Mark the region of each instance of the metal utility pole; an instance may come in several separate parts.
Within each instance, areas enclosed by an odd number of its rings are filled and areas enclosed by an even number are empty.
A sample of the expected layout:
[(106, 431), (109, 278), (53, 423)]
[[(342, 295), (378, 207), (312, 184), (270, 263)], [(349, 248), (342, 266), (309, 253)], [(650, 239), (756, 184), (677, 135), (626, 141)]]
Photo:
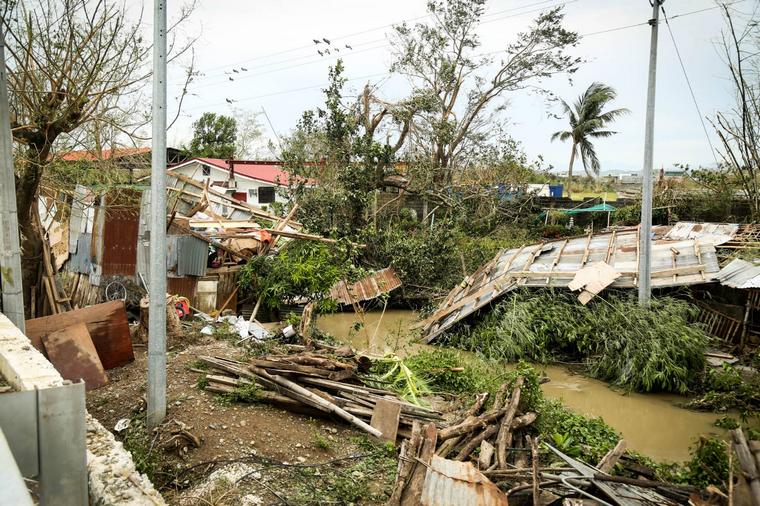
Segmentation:
[(654, 125), (657, 53), (659, 9), (664, 0), (651, 0), (653, 10), (652, 19), (648, 20), (651, 27), (650, 57), (649, 64), (647, 98), (645, 141), (642, 180), (641, 222), (639, 233), (639, 263), (638, 292), (639, 304), (645, 306), (649, 305), (651, 294), (651, 238), (652, 216), (652, 198), (653, 186), (652, 181), (653, 159)]
[(12, 150), (13, 146), (12, 136), (10, 128), (10, 117), (5, 58), (5, 47), (2, 23), (0, 23), (0, 283), (2, 287), (2, 305), (3, 313), (24, 333), (25, 327), (19, 233)]
[(149, 427), (154, 427), (162, 422), (166, 414), (166, 130), (167, 72), (166, 49), (166, 0), (155, 0), (154, 9), (153, 86), (152, 129), (150, 247), (150, 262), (148, 372), (147, 422)]

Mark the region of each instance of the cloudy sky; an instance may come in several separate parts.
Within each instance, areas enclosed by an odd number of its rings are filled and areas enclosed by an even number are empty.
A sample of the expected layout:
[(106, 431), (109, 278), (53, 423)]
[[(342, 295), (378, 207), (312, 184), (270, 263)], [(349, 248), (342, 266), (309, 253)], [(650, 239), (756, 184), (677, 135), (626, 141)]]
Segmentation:
[[(304, 110), (322, 105), (328, 67), (336, 62), (335, 55), (319, 56), (313, 39), (328, 38), (344, 60), (350, 92), (355, 92), (367, 82), (380, 83), (379, 94), (388, 101), (404, 97), (410, 90), (405, 78), (387, 74), (393, 58), (387, 37), (393, 24), (403, 21), (426, 22), (425, 0), (198, 0), (198, 7), (183, 32), (201, 35), (195, 46), (196, 68), (203, 74), (193, 84), (183, 106), (181, 117), (169, 133), (169, 145), (180, 145), (191, 137), (191, 123), (206, 111), (229, 114), (233, 107), (253, 112), (267, 111), (272, 126), (261, 116), (266, 138), (288, 134)], [(573, 99), (595, 80), (614, 86), (619, 95), (616, 106), (630, 108), (631, 114), (616, 123), (617, 136), (599, 141), (597, 147), (603, 170), (639, 171), (643, 156), (644, 118), (650, 31), (645, 22), (652, 15), (648, 0), (490, 0), (479, 31), (483, 54), (499, 50), (514, 40), (515, 33), (524, 29), (541, 8), (564, 5), (566, 26), (584, 36), (574, 53), (587, 60), (569, 83), (566, 77), (555, 77), (543, 85), (568, 101)], [(714, 159), (690, 95), (668, 31), (661, 24), (658, 69), (655, 156), (655, 167), (684, 163), (694, 166), (714, 165)], [(703, 116), (731, 106), (731, 92), (724, 65), (715, 44), (724, 25), (714, 0), (667, 0), (664, 5)], [(503, 97), (510, 103), (502, 120), (532, 159), (542, 154), (546, 164), (564, 170), (569, 157), (569, 145), (549, 142), (550, 133), (565, 128), (565, 122), (551, 117), (544, 98), (526, 93), (516, 93)], [(169, 102), (175, 107), (183, 80), (180, 66), (170, 68)], [(731, 7), (748, 10), (756, 0), (738, 1)], [(178, 9), (178, 2), (170, 1), (171, 9)]]

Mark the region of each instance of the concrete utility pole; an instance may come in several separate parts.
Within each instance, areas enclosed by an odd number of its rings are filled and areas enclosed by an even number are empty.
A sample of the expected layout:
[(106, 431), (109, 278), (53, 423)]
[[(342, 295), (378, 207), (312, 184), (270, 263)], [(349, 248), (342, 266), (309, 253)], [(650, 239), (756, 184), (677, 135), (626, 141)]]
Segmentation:
[(166, 414), (166, 130), (167, 72), (166, 49), (166, 0), (155, 0), (154, 9), (153, 87), (152, 128), (150, 251), (149, 325), (147, 422), (149, 427), (154, 427), (162, 422)]
[(645, 141), (642, 180), (642, 190), (641, 221), (639, 235), (639, 266), (638, 289), (639, 304), (645, 306), (649, 304), (651, 295), (651, 239), (652, 217), (652, 198), (653, 186), (652, 181), (653, 159), (654, 125), (657, 53), (659, 9), (664, 0), (651, 0), (653, 11), (652, 18), (649, 22), (651, 28), (650, 56), (648, 78)]
[(10, 128), (10, 118), (5, 59), (5, 48), (3, 28), (0, 22), (0, 279), (2, 287), (2, 305), (3, 313), (24, 333), (25, 327), (19, 233), (12, 150), (13, 146), (12, 136)]

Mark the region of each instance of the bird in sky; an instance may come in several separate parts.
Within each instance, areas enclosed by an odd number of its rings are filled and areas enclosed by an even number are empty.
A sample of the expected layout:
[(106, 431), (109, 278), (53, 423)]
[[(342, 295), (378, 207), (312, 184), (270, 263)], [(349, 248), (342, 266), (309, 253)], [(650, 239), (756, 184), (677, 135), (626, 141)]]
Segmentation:
[(317, 49), (317, 53), (321, 56), (324, 56), (324, 53), (322, 51), (318, 50)]
[(231, 81), (233, 81), (235, 80), (231, 77), (229, 77), (227, 78)]
[(331, 43), (330, 40), (329, 40), (325, 38), (321, 39), (326, 43), (329, 44)]
[(225, 101), (228, 103), (232, 104), (234, 101), (228, 98), (225, 98)]
[(313, 42), (316, 44), (320, 44), (321, 42), (320, 40), (314, 39), (313, 38)]
[(346, 44), (345, 47), (347, 49), (352, 50), (352, 47), (350, 45)]
[(238, 73), (240, 72), (236, 69), (232, 69), (232, 70), (234, 73)]
[(248, 69), (243, 67), (241, 67), (241, 70), (244, 71), (248, 71)]

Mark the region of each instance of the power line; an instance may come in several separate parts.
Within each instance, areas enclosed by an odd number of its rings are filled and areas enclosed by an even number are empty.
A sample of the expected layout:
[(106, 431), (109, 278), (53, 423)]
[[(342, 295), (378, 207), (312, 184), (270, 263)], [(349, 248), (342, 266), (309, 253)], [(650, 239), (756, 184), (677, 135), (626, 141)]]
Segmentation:
[(712, 155), (716, 164), (716, 167), (720, 165), (716, 156), (714, 147), (711, 140), (701, 111), (683, 61), (666, 13), (664, 6), (660, 6), (664, 16), (665, 23), (671, 38), (683, 75), (685, 79), (694, 105), (700, 120), (704, 134), (710, 147)]
[[(295, 68), (304, 65), (325, 61), (324, 58), (310, 54), (273, 62), (265, 63), (246, 70), (248, 72), (260, 68), (264, 68), (285, 63), (314, 57), (314, 59), (302, 64), (285, 67), (266, 72), (268, 73)], [(550, 8), (554, 8), (577, 2), (580, 0), (565, 0), (557, 3), (526, 11), (481, 21), (480, 25), (529, 14)], [(213, 67), (208, 70), (212, 70), (234, 67), (240, 64), (258, 60), (303, 49), (315, 49), (313, 44), (278, 52), (242, 61), (229, 65)], [(353, 44), (359, 46), (383, 42), (381, 45), (359, 51), (353, 51), (339, 55), (331, 56), (330, 61), (349, 55), (392, 46), (384, 38)], [(511, 8), (489, 14), (484, 17), (490, 17), (517, 10), (558, 1), (556, 0), (542, 0), (542, 1)], [(366, 33), (397, 25), (399, 23), (394, 23), (333, 39), (338, 40), (344, 39), (357, 34)], [(207, 74), (197, 80), (221, 77), (229, 77), (229, 74), (223, 73), (214, 73)], [(216, 85), (226, 83), (228, 79), (221, 79), (210, 83), (206, 83), (201, 86)], [(239, 81), (256, 77), (256, 75), (248, 75), (232, 79), (234, 81)], [(425, 18), (427, 15), (402, 22)]]
[[(430, 17), (430, 13), (420, 16), (406, 19), (396, 22), (347, 34), (337, 37), (330, 38), (332, 40), (341, 40), (385, 29), (403, 23), (415, 21)], [(214, 70), (251, 62), (297, 51), (304, 49), (314, 48), (314, 44), (309, 44), (272, 53), (238, 61), (231, 64), (212, 67), (208, 70)], [(542, 0), (540, 1), (487, 14), (483, 17), (489, 17), (521, 9), (553, 2), (557, 0)], [(579, 0), (570, 0), (562, 3), (571, 3)]]
[[(274, 96), (300, 92), (325, 87), (328, 83), (321, 84), (280, 91), (254, 96), (242, 98), (235, 102), (254, 100)], [(580, 34), (579, 39), (634, 28), (648, 25), (648, 21), (639, 23), (626, 25)], [(681, 13), (671, 16), (670, 20), (704, 12), (719, 8), (720, 6), (705, 8)], [(347, 81), (354, 81), (364, 79), (369, 79), (380, 76), (389, 76), (390, 74), (384, 72), (382, 73), (370, 74), (348, 79)], [(207, 107), (213, 107), (219, 105), (224, 105), (224, 102), (219, 102), (212, 104), (200, 105), (186, 109), (187, 111), (198, 110)], [(498, 50), (484, 53), (476, 56), (487, 56), (497, 54), (503, 52), (503, 48)], [(729, 6), (747, 1), (748, 0), (738, 0), (724, 5)], [(306, 63), (289, 68), (294, 68), (298, 66), (306, 65)]]

